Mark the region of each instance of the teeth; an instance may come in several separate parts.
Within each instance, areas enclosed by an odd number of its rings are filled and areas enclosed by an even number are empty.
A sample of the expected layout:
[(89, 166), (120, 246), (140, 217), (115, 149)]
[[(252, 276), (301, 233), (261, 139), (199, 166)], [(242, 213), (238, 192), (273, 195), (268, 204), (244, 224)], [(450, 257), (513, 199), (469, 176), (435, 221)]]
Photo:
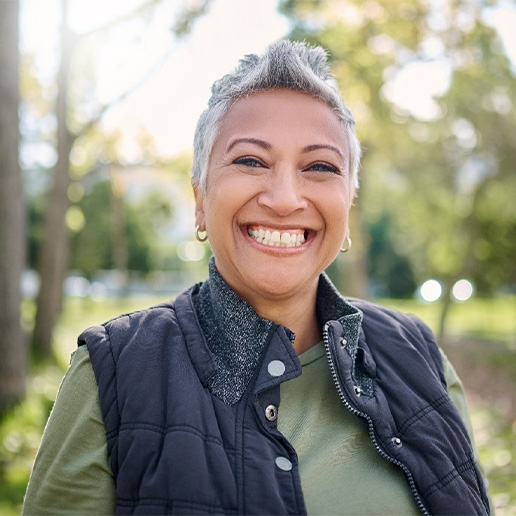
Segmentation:
[(257, 229), (248, 230), (248, 234), (255, 240), (262, 244), (274, 247), (300, 247), (306, 240), (303, 233), (291, 233), (285, 232), (281, 233), (276, 230), (273, 231), (261, 229), (255, 230)]

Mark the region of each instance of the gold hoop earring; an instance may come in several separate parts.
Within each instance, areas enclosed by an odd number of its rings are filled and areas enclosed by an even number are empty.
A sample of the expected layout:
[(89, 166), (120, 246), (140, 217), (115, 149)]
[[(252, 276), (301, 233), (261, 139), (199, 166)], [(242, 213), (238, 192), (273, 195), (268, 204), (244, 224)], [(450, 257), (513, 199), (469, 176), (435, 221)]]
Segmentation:
[(208, 238), (206, 231), (203, 231), (204, 234), (205, 232), (205, 236), (203, 237), (200, 236), (199, 227), (199, 225), (196, 225), (195, 228), (195, 233), (196, 239), (200, 242), (205, 242)]
[(340, 248), (340, 252), (342, 253), (345, 253), (349, 251), (351, 247), (352, 243), (350, 236), (346, 237), (346, 238), (344, 243), (345, 247), (344, 246)]

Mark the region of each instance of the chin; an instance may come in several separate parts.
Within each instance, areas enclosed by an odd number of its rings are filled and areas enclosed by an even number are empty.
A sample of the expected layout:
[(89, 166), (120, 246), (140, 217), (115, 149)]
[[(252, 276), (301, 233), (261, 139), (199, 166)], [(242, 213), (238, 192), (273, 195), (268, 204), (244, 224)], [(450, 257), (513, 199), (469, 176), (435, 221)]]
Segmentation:
[(292, 270), (282, 271), (278, 267), (272, 270), (258, 271), (253, 272), (254, 291), (266, 298), (285, 299), (292, 296), (308, 287), (313, 282), (308, 279), (307, 274), (301, 274)]

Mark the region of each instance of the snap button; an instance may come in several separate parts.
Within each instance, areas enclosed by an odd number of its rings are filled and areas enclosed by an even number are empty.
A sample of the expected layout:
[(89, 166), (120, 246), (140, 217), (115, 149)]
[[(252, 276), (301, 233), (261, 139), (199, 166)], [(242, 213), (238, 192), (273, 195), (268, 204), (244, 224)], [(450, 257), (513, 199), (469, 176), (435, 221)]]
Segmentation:
[(267, 419), (267, 420), (271, 421), (271, 422), (276, 420), (278, 415), (278, 411), (277, 407), (273, 405), (269, 405), (265, 410), (265, 415)]
[(275, 463), (278, 468), (284, 471), (290, 471), (292, 468), (292, 464), (290, 460), (284, 457), (280, 457), (275, 458)]
[(343, 337), (341, 337), (340, 340), (340, 345), (341, 347), (345, 347), (347, 344), (347, 340)]
[(400, 438), (396, 437), (393, 437), (391, 440), (395, 446), (400, 447), (402, 446), (402, 442)]
[(282, 375), (285, 371), (285, 365), (282, 361), (278, 360), (272, 360), (268, 365), (268, 373), (272, 376), (277, 377)]
[(362, 390), (361, 389), (359, 386), (354, 386), (354, 390), (357, 397), (360, 397), (361, 395)]

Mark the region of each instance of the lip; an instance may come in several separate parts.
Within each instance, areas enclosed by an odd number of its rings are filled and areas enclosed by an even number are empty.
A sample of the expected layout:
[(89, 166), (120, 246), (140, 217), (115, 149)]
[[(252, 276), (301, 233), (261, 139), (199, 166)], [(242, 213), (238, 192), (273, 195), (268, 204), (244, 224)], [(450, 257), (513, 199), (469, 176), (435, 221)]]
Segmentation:
[[(239, 229), (244, 238), (249, 244), (258, 249), (274, 255), (287, 255), (298, 254), (302, 252), (311, 245), (315, 236), (316, 232), (312, 229), (302, 226), (270, 224), (271, 223), (254, 223), (240, 225)], [(303, 232), (306, 239), (304, 243), (298, 246), (290, 247), (285, 247), (271, 246), (260, 243), (249, 235), (247, 230), (251, 229), (262, 228), (266, 230), (283, 232), (298, 233)]]

